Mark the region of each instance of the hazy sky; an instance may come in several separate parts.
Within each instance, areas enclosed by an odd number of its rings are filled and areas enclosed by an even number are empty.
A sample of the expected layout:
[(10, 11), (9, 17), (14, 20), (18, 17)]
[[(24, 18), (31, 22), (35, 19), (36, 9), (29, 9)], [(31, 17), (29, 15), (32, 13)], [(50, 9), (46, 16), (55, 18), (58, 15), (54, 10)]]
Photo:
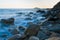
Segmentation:
[(56, 3), (60, 1), (60, 0), (0, 0), (0, 8), (32, 8), (36, 7), (43, 8), (52, 8)]

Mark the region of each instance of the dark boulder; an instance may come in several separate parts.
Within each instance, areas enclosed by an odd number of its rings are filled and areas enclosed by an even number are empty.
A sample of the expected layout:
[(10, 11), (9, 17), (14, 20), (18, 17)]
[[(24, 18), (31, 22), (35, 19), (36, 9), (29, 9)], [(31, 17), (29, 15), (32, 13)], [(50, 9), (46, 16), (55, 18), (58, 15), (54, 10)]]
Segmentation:
[(8, 38), (8, 40), (18, 40), (21, 36), (21, 34), (15, 34), (17, 35), (13, 35), (13, 36)]
[(14, 18), (11, 18), (7, 19), (1, 19), (1, 23), (10, 25), (14, 24)]
[(22, 12), (18, 12), (20, 13), (16, 13), (19, 14), (24, 14)]
[(33, 14), (33, 12), (29, 12), (29, 14)]
[(32, 20), (32, 18), (28, 17), (29, 18), (25, 18), (25, 20)]
[(26, 31), (25, 30), (25, 35), (32, 36), (36, 36), (40, 29), (40, 26), (36, 24), (30, 24)]
[(11, 32), (11, 34), (16, 35), (14, 34), (19, 34), (20, 33), (17, 29), (13, 29)]

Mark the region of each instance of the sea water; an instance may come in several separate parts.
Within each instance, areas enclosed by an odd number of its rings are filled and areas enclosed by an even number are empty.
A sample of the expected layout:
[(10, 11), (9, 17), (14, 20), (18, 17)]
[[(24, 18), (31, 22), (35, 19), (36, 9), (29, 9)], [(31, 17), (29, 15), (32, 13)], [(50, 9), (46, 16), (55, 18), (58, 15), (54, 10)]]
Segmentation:
[[(14, 18), (15, 19), (14, 26), (12, 27), (8, 25), (6, 26), (0, 23), (0, 40), (7, 40), (7, 38), (13, 35), (7, 30), (10, 28), (12, 29), (18, 26), (22, 26), (27, 28), (29, 22), (36, 23), (42, 21), (41, 19), (45, 17), (41, 17), (43, 16), (39, 13), (38, 12), (37, 14), (35, 9), (0, 9), (0, 20), (3, 19)], [(2, 36), (3, 34), (7, 34), (8, 36), (8, 37), (3, 37)], [(26, 18), (31, 18), (31, 20), (27, 20)], [(29, 14), (31, 12), (34, 14)], [(21, 13), (21, 14), (20, 15), (20, 13)], [(22, 31), (22, 30), (21, 29), (21, 31)]]

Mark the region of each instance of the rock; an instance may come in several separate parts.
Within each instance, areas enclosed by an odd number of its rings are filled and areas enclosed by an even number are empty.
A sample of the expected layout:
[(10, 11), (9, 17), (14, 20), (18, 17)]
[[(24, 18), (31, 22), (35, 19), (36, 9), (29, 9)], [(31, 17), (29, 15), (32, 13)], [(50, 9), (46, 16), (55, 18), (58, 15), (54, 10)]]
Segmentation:
[(20, 33), (17, 29), (13, 29), (11, 32), (11, 34), (15, 35)]
[(50, 29), (49, 27), (49, 31), (53, 32), (60, 33), (60, 24), (56, 24), (58, 23), (54, 24)]
[(54, 13), (59, 13), (60, 11), (60, 1), (50, 10), (54, 12), (52, 13), (56, 12)]
[(25, 18), (25, 20), (32, 20), (32, 18), (28, 17), (29, 18)]
[(17, 14), (22, 14), (22, 12), (21, 12)]
[(43, 40), (49, 38), (49, 36), (52, 34), (48, 31), (42, 30), (44, 31), (39, 31), (37, 35), (37, 37), (41, 40)]
[(44, 13), (46, 12), (42, 10), (38, 10), (35, 12), (40, 13)]
[(29, 14), (33, 14), (33, 12), (29, 12)]
[(50, 38), (51, 37), (60, 37), (60, 34), (59, 33), (51, 32)]
[(60, 37), (52, 37), (50, 38), (44, 40), (60, 40)]
[(22, 36), (19, 34), (15, 34), (17, 35), (13, 35), (13, 36), (8, 38), (8, 40), (17, 40)]
[(25, 30), (26, 28), (22, 26), (19, 26), (18, 29), (21, 30)]
[(7, 37), (7, 34), (3, 34), (2, 37)]
[(58, 10), (59, 9), (60, 11), (60, 1), (52, 8)]
[(52, 16), (53, 19), (56, 20), (55, 18), (58, 18), (60, 21), (60, 2), (58, 2), (54, 7), (47, 12), (47, 14), (48, 12), (47, 17), (50, 16)]
[(31, 40), (39, 40), (39, 38), (34, 36), (32, 36), (28, 39)]
[(1, 19), (1, 23), (3, 24), (7, 24), (10, 25), (14, 24), (14, 18), (11, 18), (7, 19)]
[(40, 26), (35, 24), (30, 24), (28, 28), (26, 29), (25, 34), (26, 35), (32, 36), (36, 36), (40, 29)]

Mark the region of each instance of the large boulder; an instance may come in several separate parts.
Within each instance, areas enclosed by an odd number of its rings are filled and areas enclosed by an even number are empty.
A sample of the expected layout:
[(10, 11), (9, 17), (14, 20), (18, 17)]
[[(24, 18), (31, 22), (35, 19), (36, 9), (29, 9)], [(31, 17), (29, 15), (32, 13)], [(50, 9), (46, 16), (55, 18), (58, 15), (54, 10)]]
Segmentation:
[(25, 30), (25, 35), (32, 36), (36, 36), (40, 29), (40, 26), (36, 24), (30, 23), (30, 24), (26, 31)]

